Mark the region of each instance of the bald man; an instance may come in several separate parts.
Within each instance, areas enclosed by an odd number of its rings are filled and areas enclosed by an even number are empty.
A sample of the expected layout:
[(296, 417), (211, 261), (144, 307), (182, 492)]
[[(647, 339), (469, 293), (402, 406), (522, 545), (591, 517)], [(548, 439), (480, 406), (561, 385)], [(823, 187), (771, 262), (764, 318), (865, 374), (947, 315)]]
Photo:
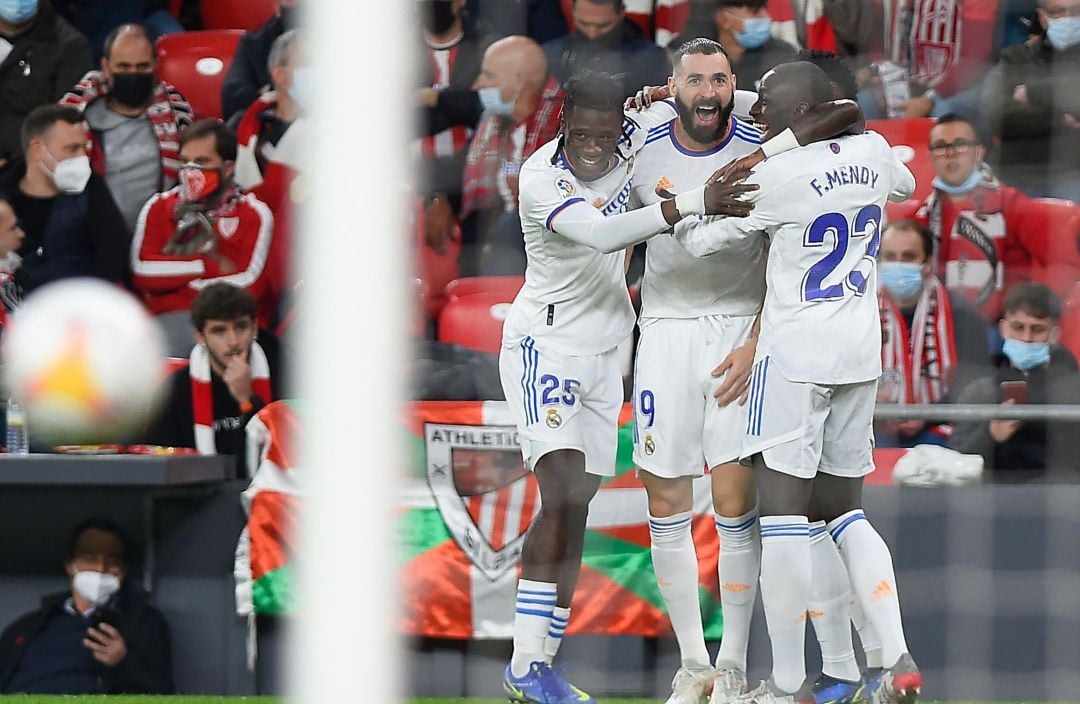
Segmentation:
[(525, 266), (524, 248), (518, 211), (518, 173), (523, 162), (539, 147), (557, 135), (563, 93), (556, 79), (549, 75), (546, 58), (539, 44), (525, 36), (510, 36), (493, 43), (484, 53), (480, 75), (472, 86), (478, 93), (483, 110), (467, 154), (460, 195), (441, 191), (431, 196), (426, 209), (426, 230), (429, 246), (442, 248), (454, 232), (455, 215), (460, 218), (463, 244), (460, 262), (461, 275), (523, 274)]

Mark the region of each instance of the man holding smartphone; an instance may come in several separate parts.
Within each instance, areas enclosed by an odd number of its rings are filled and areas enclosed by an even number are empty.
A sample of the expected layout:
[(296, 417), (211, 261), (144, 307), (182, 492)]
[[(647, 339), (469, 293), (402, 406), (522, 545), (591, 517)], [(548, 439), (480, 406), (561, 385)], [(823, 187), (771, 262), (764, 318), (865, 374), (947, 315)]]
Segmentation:
[[(1080, 403), (1080, 371), (1073, 355), (1063, 347), (1056, 345), (1061, 309), (1060, 299), (1047, 287), (1039, 283), (1024, 283), (1012, 287), (1005, 296), (1004, 316), (999, 325), (1004, 341), (995, 372), (971, 383), (959, 396), (958, 403), (987, 404), (991, 403), (1070, 404)], [(1068, 423), (1012, 420), (958, 422), (951, 436), (949, 446), (961, 452), (981, 454), (987, 469), (995, 471), (998, 478), (1027, 478), (1075, 472), (1075, 458), (1080, 450), (1080, 438)]]

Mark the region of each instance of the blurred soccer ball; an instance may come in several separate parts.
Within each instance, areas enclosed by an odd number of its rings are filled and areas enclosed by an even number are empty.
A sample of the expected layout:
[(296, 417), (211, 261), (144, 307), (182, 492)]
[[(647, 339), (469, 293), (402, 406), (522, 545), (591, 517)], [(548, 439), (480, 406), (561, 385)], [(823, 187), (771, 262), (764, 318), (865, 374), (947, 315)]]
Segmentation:
[(164, 375), (164, 343), (160, 328), (134, 297), (115, 286), (96, 279), (69, 279), (45, 286), (30, 295), (13, 316), (5, 332), (3, 348), (4, 382), (10, 393), (25, 409), (31, 436), (52, 444), (108, 443), (125, 440), (145, 422), (151, 412)]

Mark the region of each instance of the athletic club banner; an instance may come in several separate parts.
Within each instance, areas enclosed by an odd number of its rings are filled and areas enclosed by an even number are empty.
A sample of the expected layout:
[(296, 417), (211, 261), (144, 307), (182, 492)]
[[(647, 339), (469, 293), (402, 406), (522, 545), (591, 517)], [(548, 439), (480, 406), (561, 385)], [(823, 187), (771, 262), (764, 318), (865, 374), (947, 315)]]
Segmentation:
[[(535, 479), (523, 466), (512, 416), (504, 402), (417, 402), (410, 405), (409, 423), (410, 475), (404, 492), (401, 519), (401, 555), (405, 598), (402, 631), (427, 638), (511, 638), (518, 567), (524, 535), (540, 504)], [(621, 412), (616, 476), (605, 481), (591, 505), (581, 574), (568, 633), (635, 634), (650, 637), (671, 633), (651, 564), (645, 491), (633, 472), (629, 404)], [(700, 479), (695, 487), (695, 519), (693, 529), (699, 560), (699, 589), (708, 640), (719, 639), (722, 629), (717, 572), (718, 544), (711, 513), (708, 479)]]

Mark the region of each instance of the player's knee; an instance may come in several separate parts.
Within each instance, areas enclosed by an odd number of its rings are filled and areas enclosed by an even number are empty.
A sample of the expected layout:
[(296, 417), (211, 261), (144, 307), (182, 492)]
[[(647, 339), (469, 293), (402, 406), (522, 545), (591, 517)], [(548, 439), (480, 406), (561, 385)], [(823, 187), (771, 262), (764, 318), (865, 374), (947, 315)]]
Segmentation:
[(693, 485), (691, 477), (665, 478), (659, 477), (641, 469), (640, 476), (647, 492), (649, 513), (654, 517), (666, 517), (691, 510), (693, 505)]
[(753, 473), (751, 468), (738, 465), (722, 465), (712, 469), (712, 494), (714, 511), (719, 515), (732, 517), (745, 515), (753, 510), (757, 501), (757, 496), (753, 479)]

